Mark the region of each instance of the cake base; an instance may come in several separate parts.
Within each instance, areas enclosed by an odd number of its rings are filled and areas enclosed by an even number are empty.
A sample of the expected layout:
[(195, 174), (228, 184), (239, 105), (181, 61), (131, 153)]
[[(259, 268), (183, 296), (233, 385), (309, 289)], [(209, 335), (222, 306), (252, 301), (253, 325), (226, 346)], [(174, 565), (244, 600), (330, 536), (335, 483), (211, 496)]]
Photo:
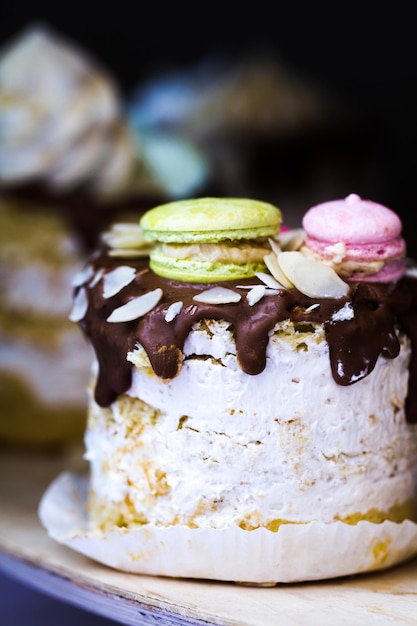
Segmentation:
[(355, 525), (338, 522), (327, 524), (316, 522), (283, 525), (277, 533), (261, 528), (249, 532), (234, 526), (223, 530), (207, 528), (192, 529), (182, 526), (161, 527), (149, 524), (134, 529), (116, 528), (112, 532), (102, 533), (88, 531), (87, 503), (88, 477), (63, 472), (54, 480), (42, 497), (39, 507), (39, 518), (52, 539), (111, 568), (132, 573), (171, 577), (206, 579), (256, 585), (271, 585), (333, 578), (389, 568), (410, 558), (417, 554), (417, 524), (408, 520), (398, 524), (388, 521), (378, 524), (362, 521)]

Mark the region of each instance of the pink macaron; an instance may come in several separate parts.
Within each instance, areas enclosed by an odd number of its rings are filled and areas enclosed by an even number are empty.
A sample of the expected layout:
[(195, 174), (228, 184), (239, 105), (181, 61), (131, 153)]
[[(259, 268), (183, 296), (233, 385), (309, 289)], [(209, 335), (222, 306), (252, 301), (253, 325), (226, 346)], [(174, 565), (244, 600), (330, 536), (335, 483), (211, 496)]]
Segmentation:
[(359, 280), (388, 282), (398, 280), (405, 272), (406, 243), (401, 236), (402, 224), (397, 214), (387, 207), (368, 200), (364, 200), (356, 194), (351, 194), (343, 199), (326, 202), (315, 206), (308, 210), (303, 219), (302, 225), (305, 232), (305, 250), (313, 255), (333, 264), (339, 273), (350, 280)]

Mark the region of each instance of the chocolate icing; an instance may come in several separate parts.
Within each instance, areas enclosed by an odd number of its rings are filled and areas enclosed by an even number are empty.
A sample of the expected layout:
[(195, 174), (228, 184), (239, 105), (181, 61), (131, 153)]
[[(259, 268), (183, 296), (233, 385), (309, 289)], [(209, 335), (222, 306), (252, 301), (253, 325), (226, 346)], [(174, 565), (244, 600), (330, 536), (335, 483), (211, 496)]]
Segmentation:
[[(144, 347), (155, 373), (163, 379), (171, 379), (180, 372), (184, 342), (194, 324), (205, 319), (225, 320), (231, 324), (236, 341), (238, 363), (243, 371), (251, 375), (259, 374), (265, 367), (269, 333), (278, 322), (289, 319), (296, 323), (318, 322), (324, 325), (330, 356), (330, 364), (334, 380), (341, 385), (349, 385), (371, 373), (379, 356), (392, 359), (399, 354), (400, 346), (395, 328), (406, 333), (411, 338), (412, 356), (410, 367), (410, 381), (406, 409), (407, 421), (417, 423), (417, 386), (412, 382), (417, 380), (417, 280), (407, 276), (395, 283), (352, 283), (349, 295), (339, 299), (308, 298), (296, 289), (281, 289), (277, 295), (268, 295), (252, 306), (247, 303), (244, 291), (236, 286), (262, 284), (258, 278), (228, 281), (220, 284), (241, 294), (243, 299), (237, 303), (213, 305), (194, 301), (193, 296), (214, 286), (214, 284), (190, 284), (159, 277), (150, 270), (147, 258), (114, 259), (104, 249), (91, 262), (96, 271), (101, 268), (108, 272), (122, 264), (137, 268), (136, 279), (112, 297), (105, 300), (102, 294), (102, 282), (98, 281), (94, 286), (85, 284), (89, 304), (87, 313), (80, 324), (85, 335), (92, 344), (97, 357), (99, 368), (94, 397), (101, 407), (109, 406), (118, 396), (130, 388), (132, 376), (132, 366), (125, 358), (138, 342)], [(163, 295), (159, 303), (148, 313), (136, 320), (119, 323), (110, 323), (106, 320), (113, 310), (130, 300), (158, 287), (162, 289)], [(165, 314), (171, 303), (183, 301), (182, 311), (170, 322), (165, 321)], [(352, 319), (332, 319), (333, 315), (348, 303), (355, 310)], [(305, 310), (318, 302), (319, 307)]]

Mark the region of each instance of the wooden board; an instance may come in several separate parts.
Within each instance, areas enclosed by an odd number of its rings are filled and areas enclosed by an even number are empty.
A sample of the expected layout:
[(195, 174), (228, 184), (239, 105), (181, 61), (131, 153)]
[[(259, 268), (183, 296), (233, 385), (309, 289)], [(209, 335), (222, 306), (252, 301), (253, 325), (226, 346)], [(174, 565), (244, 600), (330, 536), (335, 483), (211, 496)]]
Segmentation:
[(417, 624), (417, 559), (384, 572), (315, 583), (283, 585), (267, 588), (248, 587), (225, 583), (140, 576), (114, 571), (90, 560), (52, 541), (38, 520), (37, 509), (40, 497), (50, 482), (64, 469), (72, 471), (82, 468), (81, 450), (73, 450), (61, 455), (0, 451), (0, 568), (12, 576), (52, 596), (129, 625), (157, 624), (162, 625), (272, 626), (297, 624), (331, 626), (367, 624)]

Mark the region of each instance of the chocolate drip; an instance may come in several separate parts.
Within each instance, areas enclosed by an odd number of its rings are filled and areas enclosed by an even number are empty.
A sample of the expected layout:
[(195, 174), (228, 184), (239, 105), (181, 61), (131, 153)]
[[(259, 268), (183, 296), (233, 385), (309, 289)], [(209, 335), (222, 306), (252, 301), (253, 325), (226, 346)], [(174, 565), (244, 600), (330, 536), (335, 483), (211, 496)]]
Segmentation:
[[(296, 323), (323, 323), (329, 347), (331, 370), (335, 381), (341, 385), (350, 385), (371, 373), (379, 356), (392, 359), (399, 355), (400, 347), (396, 332), (396, 326), (411, 338), (413, 356), (410, 365), (410, 381), (417, 379), (417, 280), (405, 278), (394, 284), (353, 283), (349, 295), (340, 299), (311, 299), (295, 289), (280, 290), (278, 295), (266, 296), (251, 307), (245, 299), (246, 292), (236, 286), (261, 284), (257, 277), (221, 284), (242, 294), (241, 302), (215, 305), (193, 301), (193, 296), (210, 288), (214, 284), (193, 284), (165, 279), (154, 274), (149, 268), (147, 259), (128, 259), (122, 263), (138, 269), (135, 280), (109, 299), (103, 298), (101, 280), (93, 286), (86, 285), (89, 305), (87, 313), (81, 324), (84, 333), (92, 344), (97, 356), (99, 371), (94, 398), (100, 406), (106, 407), (130, 387), (132, 366), (126, 359), (127, 354), (139, 342), (146, 351), (155, 373), (163, 379), (175, 378), (181, 367), (184, 343), (194, 324), (204, 319), (225, 320), (230, 323), (236, 338), (237, 358), (241, 369), (251, 375), (259, 374), (265, 368), (267, 347), (270, 332), (278, 322), (289, 319)], [(106, 321), (111, 312), (130, 300), (157, 288), (162, 288), (163, 295), (159, 303), (148, 313), (136, 320), (122, 323), (110, 323)], [(407, 402), (407, 421), (417, 423), (417, 386), (410, 382)], [(109, 257), (105, 250), (93, 262), (95, 269), (111, 270), (122, 264), (120, 260)], [(170, 322), (165, 321), (166, 311), (171, 304), (180, 301), (184, 303), (181, 312)], [(339, 319), (336, 314), (346, 305), (352, 307), (354, 314), (351, 318)], [(320, 305), (310, 310), (312, 304)]]
[(399, 355), (400, 347), (395, 330), (395, 316), (389, 305), (383, 301), (384, 293), (375, 293), (375, 286), (364, 283), (357, 283), (352, 296), (352, 304), (354, 311), (354, 317), (349, 320), (326, 323), (326, 334), (329, 347), (332, 372), (334, 378), (337, 383), (343, 385), (352, 384), (368, 375), (374, 368), (379, 355), (389, 358), (394, 358)]

